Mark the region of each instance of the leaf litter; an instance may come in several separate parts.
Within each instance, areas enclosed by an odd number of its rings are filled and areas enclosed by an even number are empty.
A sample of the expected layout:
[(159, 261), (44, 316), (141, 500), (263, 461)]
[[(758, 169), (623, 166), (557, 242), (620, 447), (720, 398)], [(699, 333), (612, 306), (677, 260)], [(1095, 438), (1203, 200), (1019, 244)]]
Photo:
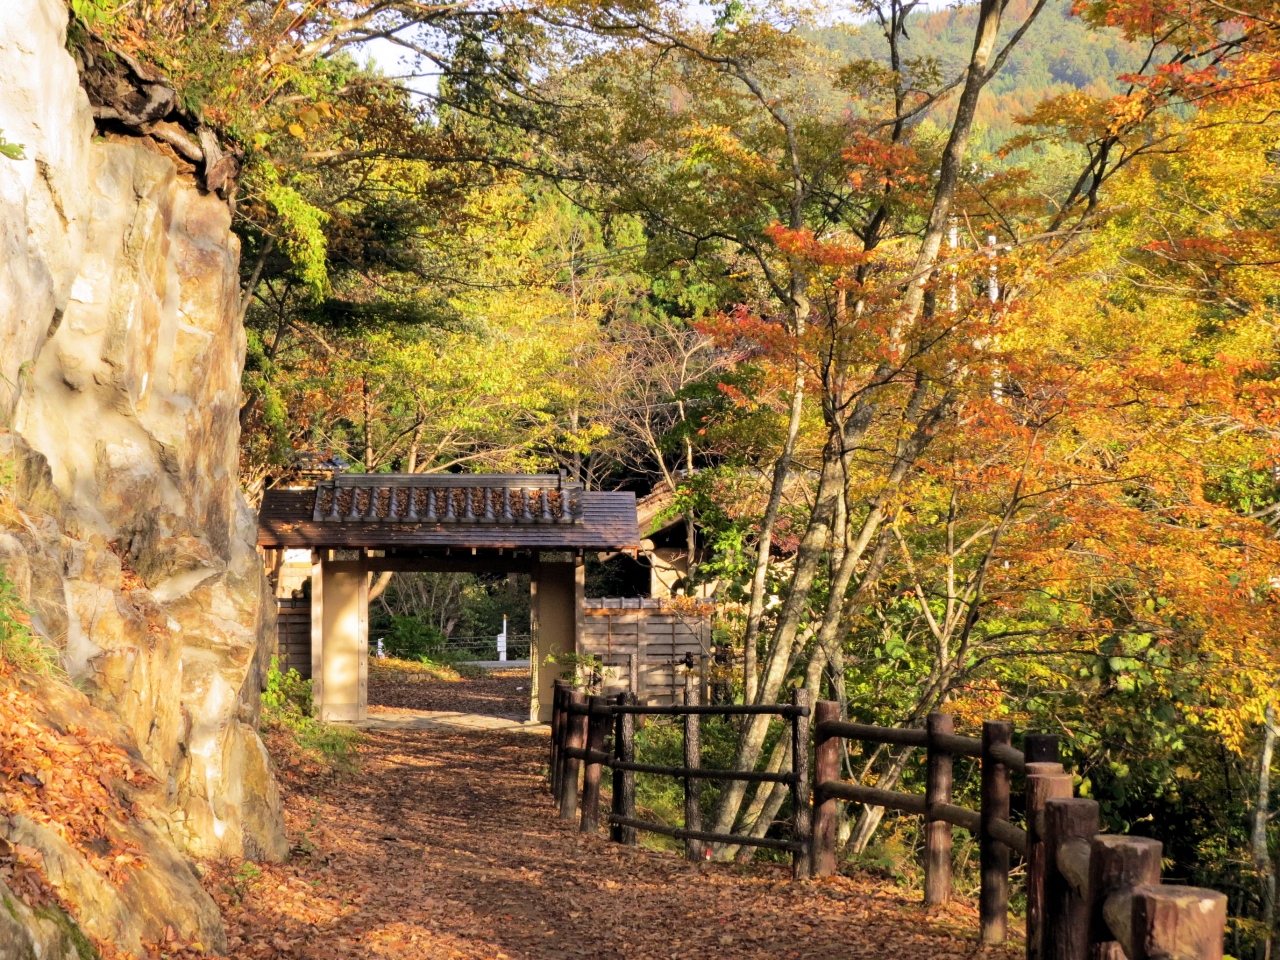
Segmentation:
[[(392, 957), (404, 960), (499, 960), (749, 958), (950, 960), (980, 956), (1000, 960), (1022, 954), (1021, 943), (984, 950), (977, 944), (977, 916), (972, 904), (961, 902), (929, 911), (887, 882), (843, 877), (794, 884), (785, 864), (691, 864), (670, 853), (621, 847), (559, 819), (545, 790), (546, 739), (529, 733), (397, 730), (366, 734), (357, 771), (340, 775), (294, 766), (282, 772), (292, 856), (286, 864), (219, 863), (207, 866), (206, 882), (225, 913), (233, 958), (319, 960)], [(161, 957), (195, 956), (173, 944), (156, 948)]]

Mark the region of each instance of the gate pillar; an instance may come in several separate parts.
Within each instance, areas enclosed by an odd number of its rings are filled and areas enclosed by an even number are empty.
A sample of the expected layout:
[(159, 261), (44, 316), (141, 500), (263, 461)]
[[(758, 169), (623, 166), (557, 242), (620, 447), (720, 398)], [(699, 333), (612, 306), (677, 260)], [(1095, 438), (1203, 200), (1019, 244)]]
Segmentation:
[(369, 578), (366, 566), (361, 560), (335, 561), (324, 558), (327, 551), (321, 551), (317, 577), (313, 572), (312, 599), (312, 634), (313, 696), (320, 720), (327, 722), (359, 722), (366, 720), (367, 708), (368, 605)]
[(585, 568), (581, 558), (566, 561), (537, 561), (531, 567), (531, 691), (530, 720), (547, 722), (551, 720), (554, 680), (571, 675), (572, 669), (568, 665), (545, 662), (548, 656), (577, 652), (577, 643), (583, 611)]

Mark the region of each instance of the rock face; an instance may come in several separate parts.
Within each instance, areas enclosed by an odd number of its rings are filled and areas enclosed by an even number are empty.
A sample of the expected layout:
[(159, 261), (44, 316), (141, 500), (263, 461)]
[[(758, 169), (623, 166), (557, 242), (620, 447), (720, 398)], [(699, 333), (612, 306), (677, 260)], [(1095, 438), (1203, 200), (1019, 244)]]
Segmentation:
[[(65, 45), (67, 10), (62, 0), (7, 0), (0, 4), (0, 138), (23, 147), (25, 160), (0, 159), (0, 460), (0, 484), (13, 490), (12, 509), (0, 512), (0, 560), (42, 635), (57, 649), (73, 685), (59, 709), (83, 714), (79, 724), (117, 722), (161, 785), (140, 838), (151, 860), (156, 902), (201, 896), (183, 856), (279, 858), (287, 851), (276, 785), (256, 728), (262, 674), (275, 637), (274, 604), (254, 547), (254, 519), (237, 486), (239, 386), (245, 339), (238, 317), (238, 247), (226, 203), (180, 178), (172, 162), (138, 141), (96, 141), (90, 106)], [(41, 849), (47, 863), (66, 853), (27, 839), (16, 841)], [(0, 910), (0, 954), (5, 955), (5, 929), (16, 913)], [(215, 922), (205, 915), (181, 924), (194, 930)], [(137, 930), (120, 944), (135, 950)], [(138, 908), (120, 891), (124, 912)], [(31, 937), (44, 920), (26, 925)]]

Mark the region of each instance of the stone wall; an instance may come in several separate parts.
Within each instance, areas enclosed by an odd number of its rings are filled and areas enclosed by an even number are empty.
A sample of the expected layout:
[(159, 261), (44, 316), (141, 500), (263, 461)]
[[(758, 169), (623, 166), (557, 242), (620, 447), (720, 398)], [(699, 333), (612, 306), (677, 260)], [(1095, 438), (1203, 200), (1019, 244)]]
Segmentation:
[[(0, 480), (10, 497), (0, 513), (0, 561), (30, 610), (35, 628), (57, 648), (72, 684), (66, 695), (89, 716), (117, 720), (160, 784), (152, 806), (153, 858), (160, 874), (183, 861), (177, 850), (198, 856), (284, 857), (287, 849), (276, 786), (256, 728), (262, 672), (274, 643), (274, 603), (254, 546), (254, 518), (237, 487), (239, 383), (245, 342), (237, 311), (239, 250), (226, 203), (178, 175), (173, 162), (140, 140), (94, 138), (93, 114), (65, 45), (67, 13), (63, 0), (7, 0), (0, 4), (0, 136), (23, 147), (25, 160), (0, 159)], [(176, 894), (191, 878), (174, 879)]]

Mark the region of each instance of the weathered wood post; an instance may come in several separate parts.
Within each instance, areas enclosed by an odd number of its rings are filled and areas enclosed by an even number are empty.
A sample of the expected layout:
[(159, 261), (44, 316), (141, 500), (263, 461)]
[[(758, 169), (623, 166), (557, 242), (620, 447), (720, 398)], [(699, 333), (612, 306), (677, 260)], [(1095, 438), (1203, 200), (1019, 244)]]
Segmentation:
[[(1104, 911), (1109, 897), (1128, 894), (1134, 887), (1160, 882), (1162, 843), (1154, 839), (1119, 835), (1097, 835), (1091, 840), (1089, 866), (1090, 934), (1090, 960), (1127, 960), (1125, 951), (1109, 925)], [(1123, 910), (1122, 924), (1127, 927), (1131, 910)]]
[(588, 754), (584, 768), (582, 809), (580, 825), (580, 833), (595, 833), (598, 828), (600, 792), (602, 765), (597, 755), (603, 753), (609, 716), (607, 697), (594, 695), (588, 701), (589, 714), (587, 726), (586, 747)]
[(1027, 761), (1025, 793), (1027, 830), (1026, 879), (1027, 906), (1026, 915), (1026, 943), (1028, 960), (1044, 960), (1045, 879), (1048, 871), (1047, 850), (1044, 834), (1044, 808), (1048, 799), (1071, 798), (1073, 791), (1072, 776), (1064, 772), (1061, 764), (1056, 762)]
[(553, 797), (558, 797), (557, 782), (558, 740), (560, 721), (559, 713), (561, 692), (558, 686), (553, 686), (551, 725), (551, 732), (549, 748), (548, 781), (550, 791)]
[[(701, 769), (700, 716), (696, 713), (687, 713), (684, 717), (684, 764), (689, 770)], [(702, 831), (700, 799), (701, 791), (701, 780), (696, 777), (684, 777), (684, 814), (685, 830)], [(704, 856), (704, 846), (701, 840), (685, 839), (686, 858), (693, 861), (701, 861)], [(699, 690), (697, 684), (685, 685), (685, 706), (695, 707), (699, 706)]]
[(830, 876), (836, 869), (835, 857), (838, 822), (837, 799), (826, 796), (822, 789), (824, 783), (838, 781), (840, 777), (841, 749), (841, 738), (823, 729), (823, 723), (841, 720), (841, 710), (838, 702), (821, 700), (816, 703), (813, 717), (814, 735), (814, 754), (812, 799), (813, 811), (811, 850), (812, 875), (817, 876)]
[(1059, 753), (1059, 739), (1057, 735), (1053, 734), (1027, 733), (1024, 738), (1024, 755), (1027, 763), (1059, 763), (1061, 759)]
[(561, 678), (554, 681), (553, 688), (553, 707), (552, 711), (549, 777), (552, 796), (559, 798), (559, 785), (562, 772), (561, 766), (563, 761), (562, 753), (564, 744), (566, 714), (565, 710), (567, 698), (571, 685), (568, 681)]
[(925, 827), (924, 890), (924, 904), (929, 905), (947, 904), (951, 898), (952, 876), (952, 828), (950, 822), (934, 817), (929, 811), (936, 803), (948, 804), (952, 801), (953, 756), (934, 741), (936, 737), (954, 734), (954, 720), (951, 715), (933, 711), (927, 718), (927, 730), (928, 736), (925, 797), (926, 805)]
[(809, 763), (809, 736), (813, 697), (812, 691), (800, 687), (793, 692), (792, 702), (797, 714), (791, 718), (792, 750), (792, 772), (791, 797), (793, 812), (793, 830), (796, 840), (804, 845), (802, 850), (792, 852), (793, 879), (803, 879), (810, 876), (812, 833), (812, 820)]
[[(1049, 798), (1044, 806), (1045, 882), (1043, 941), (1043, 960), (1088, 960), (1089, 906), (1085, 891), (1062, 870), (1063, 864), (1071, 858), (1063, 853), (1073, 847), (1088, 849), (1087, 845), (1098, 832), (1100, 820), (1098, 803), (1084, 798)], [(1087, 870), (1084, 879), (1087, 886)]]
[(996, 757), (993, 751), (997, 746), (1011, 746), (1012, 724), (1005, 721), (985, 721), (983, 725), (981, 768), (981, 801), (979, 837), (981, 886), (979, 903), (981, 942), (988, 945), (1003, 943), (1007, 936), (1009, 849), (992, 835), (990, 823), (997, 820), (1008, 821), (1010, 816), (1010, 769)]
[[(634, 771), (613, 768), (613, 787), (612, 810), (615, 816), (631, 819), (635, 819), (635, 790)], [(616, 716), (614, 755), (617, 760), (626, 763), (634, 763), (634, 744), (635, 714), (620, 712)], [(634, 846), (636, 842), (636, 828), (615, 823), (611, 830), (611, 839), (616, 842)], [(620, 707), (638, 702), (634, 692), (627, 692), (618, 695), (617, 702)]]
[(560, 819), (573, 820), (577, 814), (578, 778), (581, 762), (580, 758), (567, 756), (568, 750), (581, 750), (585, 748), (587, 736), (587, 717), (584, 709), (587, 703), (587, 695), (574, 689), (568, 696), (566, 706), (567, 714), (565, 724), (566, 729), (565, 748), (566, 754), (562, 767), (560, 787)]
[(1148, 885), (1135, 888), (1132, 893), (1131, 908), (1132, 951), (1129, 960), (1166, 960), (1171, 957), (1186, 960), (1222, 960), (1228, 900), (1224, 894), (1209, 889), (1169, 885)]

